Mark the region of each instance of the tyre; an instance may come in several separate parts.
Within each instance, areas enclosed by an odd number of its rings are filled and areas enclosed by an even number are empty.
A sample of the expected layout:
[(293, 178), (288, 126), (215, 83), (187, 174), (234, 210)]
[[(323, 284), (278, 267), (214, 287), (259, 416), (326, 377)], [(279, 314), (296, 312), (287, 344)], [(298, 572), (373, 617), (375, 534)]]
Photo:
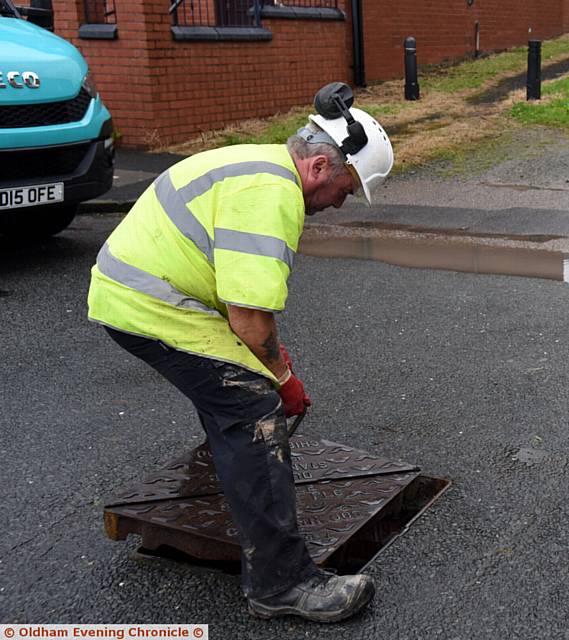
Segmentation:
[(65, 229), (73, 220), (77, 212), (78, 204), (67, 204), (65, 205), (53, 205), (11, 210), (6, 212), (0, 212), (0, 234), (11, 236), (45, 237), (54, 235)]

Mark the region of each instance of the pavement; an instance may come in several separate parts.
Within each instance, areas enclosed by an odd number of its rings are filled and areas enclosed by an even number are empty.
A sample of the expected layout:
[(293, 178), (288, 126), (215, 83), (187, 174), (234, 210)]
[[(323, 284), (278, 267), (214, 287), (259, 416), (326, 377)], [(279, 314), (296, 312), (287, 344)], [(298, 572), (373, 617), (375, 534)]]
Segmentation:
[[(371, 258), (402, 266), (444, 268), (462, 271), (543, 277), (561, 280), (568, 278), (569, 234), (569, 137), (557, 130), (534, 128), (515, 131), (497, 151), (491, 151), (486, 158), (484, 148), (477, 150), (460, 168), (446, 162), (435, 163), (388, 178), (378, 195), (379, 204), (371, 209), (350, 200), (339, 210), (331, 209), (306, 220), (305, 233), (300, 248), (300, 252), (321, 257)], [(114, 185), (107, 194), (81, 205), (83, 213), (126, 212), (157, 175), (184, 157), (179, 155), (118, 149)]]
[(183, 158), (184, 156), (168, 153), (153, 153), (132, 149), (119, 148), (116, 155), (116, 160), (113, 185), (110, 191), (95, 199), (81, 204), (81, 212), (86, 213), (125, 212), (129, 210), (136, 200), (158, 175)]
[[(569, 219), (563, 214), (569, 210), (569, 138), (562, 132), (545, 128), (517, 131), (501, 150), (496, 162), (490, 157), (484, 161), (488, 168), (478, 166), (485, 151), (478, 149), (470, 164), (458, 169), (444, 162), (432, 164), (388, 179), (380, 190), (378, 207), (370, 209), (349, 199), (340, 210), (325, 211), (325, 222), (335, 224), (356, 220), (372, 220), (404, 225), (422, 225), (434, 229), (461, 229), (476, 232), (493, 232), (518, 234), (553, 233), (569, 234)], [(186, 156), (118, 148), (113, 186), (110, 191), (83, 204), (81, 210), (85, 213), (128, 211), (136, 200), (158, 175)], [(320, 215), (306, 222), (322, 221)]]

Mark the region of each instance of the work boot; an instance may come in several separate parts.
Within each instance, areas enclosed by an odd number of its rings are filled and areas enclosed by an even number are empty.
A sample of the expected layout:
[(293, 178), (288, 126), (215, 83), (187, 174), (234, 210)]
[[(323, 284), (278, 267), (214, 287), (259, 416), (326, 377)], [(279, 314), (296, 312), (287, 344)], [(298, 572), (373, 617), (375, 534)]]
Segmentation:
[(374, 596), (375, 588), (372, 579), (364, 574), (340, 576), (325, 572), (313, 576), (284, 592), (267, 598), (248, 600), (249, 613), (257, 617), (266, 619), (279, 616), (294, 615), (318, 622), (336, 622), (352, 616), (366, 606)]

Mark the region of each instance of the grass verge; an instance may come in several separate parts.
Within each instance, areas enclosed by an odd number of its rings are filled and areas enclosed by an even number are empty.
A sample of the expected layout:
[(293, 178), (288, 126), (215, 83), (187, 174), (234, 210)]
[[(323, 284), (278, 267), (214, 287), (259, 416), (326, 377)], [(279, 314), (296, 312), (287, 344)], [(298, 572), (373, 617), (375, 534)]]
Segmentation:
[[(356, 105), (366, 110), (381, 122), (393, 143), (396, 159), (395, 171), (400, 173), (434, 159), (445, 160), (459, 167), (464, 164), (463, 159), (484, 140), (496, 139), (509, 129), (540, 124), (556, 127), (569, 128), (569, 77), (563, 77), (543, 85), (544, 101), (536, 104), (525, 102), (525, 82), (518, 77), (525, 72), (527, 61), (527, 49), (517, 48), (505, 52), (447, 67), (432, 68), (420, 74), (421, 100), (414, 102), (403, 101), (404, 81), (400, 79), (376, 84), (356, 92)], [(305, 123), (313, 108), (308, 104), (268, 118), (243, 121), (218, 131), (206, 132), (188, 142), (171, 147), (169, 151), (191, 155), (205, 149), (234, 144), (282, 143)], [(542, 68), (566, 63), (569, 72), (569, 34), (556, 39), (544, 42), (542, 46)], [(491, 99), (481, 101), (472, 99), (495, 91)]]
[(511, 110), (511, 115), (520, 122), (525, 125), (544, 125), (569, 129), (569, 77), (559, 79), (549, 82), (543, 85), (542, 92), (543, 101), (533, 101), (519, 102), (514, 105)]

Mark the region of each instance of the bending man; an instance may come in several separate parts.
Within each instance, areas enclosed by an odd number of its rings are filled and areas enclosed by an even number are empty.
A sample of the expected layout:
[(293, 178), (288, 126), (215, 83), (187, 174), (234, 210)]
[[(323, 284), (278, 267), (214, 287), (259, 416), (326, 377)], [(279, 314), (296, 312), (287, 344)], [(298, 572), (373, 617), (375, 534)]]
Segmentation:
[(328, 207), (340, 207), (349, 193), (371, 204), (372, 191), (390, 171), (394, 159), (389, 140), (377, 122), (364, 112), (350, 107), (352, 99), (348, 86), (337, 83), (326, 87), (316, 96), (321, 115), (310, 116), (310, 122), (284, 145), (241, 145), (204, 152), (181, 161), (157, 178), (103, 245), (93, 269), (89, 300), (89, 319), (104, 325), (112, 338), (122, 347), (153, 367), (193, 402), (207, 436), (216, 469), (242, 546), (242, 581), (251, 614), (265, 618), (289, 614), (319, 621), (339, 621), (361, 610), (373, 597), (374, 587), (369, 576), (335, 576), (315, 567), (297, 525), (295, 493), (285, 417), (301, 414), (310, 402), (302, 383), (292, 372), (287, 352), (280, 347), (274, 313), (284, 309), (288, 293), (287, 282), (303, 228), (304, 218)]

